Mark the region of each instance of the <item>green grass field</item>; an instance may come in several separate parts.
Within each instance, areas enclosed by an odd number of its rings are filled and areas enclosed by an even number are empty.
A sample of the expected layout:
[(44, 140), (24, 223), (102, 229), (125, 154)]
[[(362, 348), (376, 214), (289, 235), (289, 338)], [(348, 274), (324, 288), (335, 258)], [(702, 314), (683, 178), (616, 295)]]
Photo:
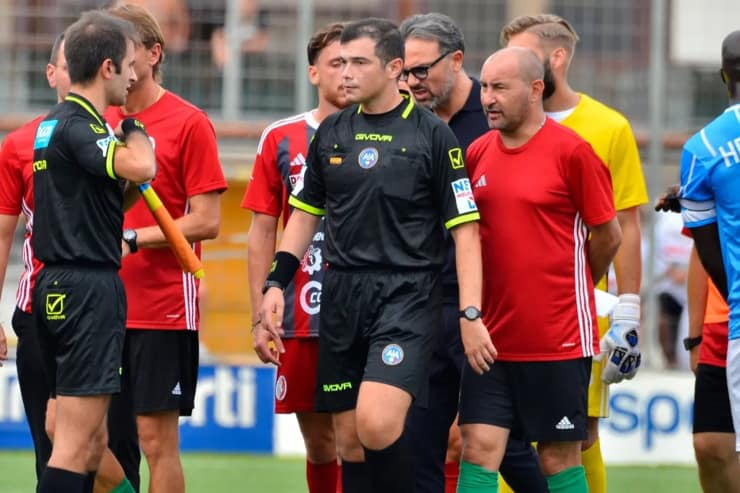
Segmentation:
[[(306, 491), (304, 479), (304, 462), (300, 459), (275, 458), (270, 456), (242, 455), (186, 454), (183, 457), (188, 493), (301, 493)], [(609, 493), (700, 493), (695, 467), (620, 467), (608, 468)], [(34, 490), (32, 454), (26, 452), (0, 452), (0, 492), (5, 493), (27, 493)], [(147, 467), (141, 467), (144, 473)]]

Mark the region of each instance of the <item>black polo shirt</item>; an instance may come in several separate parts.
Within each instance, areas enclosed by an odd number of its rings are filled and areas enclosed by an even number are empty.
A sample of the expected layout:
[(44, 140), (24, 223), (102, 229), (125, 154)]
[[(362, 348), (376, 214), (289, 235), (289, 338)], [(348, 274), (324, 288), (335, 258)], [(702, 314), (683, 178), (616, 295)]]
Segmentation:
[(87, 266), (120, 267), (123, 214), (123, 191), (125, 182), (116, 177), (113, 167), (113, 156), (118, 142), (103, 118), (89, 101), (76, 94), (70, 94), (63, 102), (54, 107), (38, 127), (34, 143), (34, 232), (32, 238), (34, 253), (45, 264), (70, 264)]
[(416, 106), (412, 98), (405, 93), (403, 103), (387, 113), (375, 115), (365, 113), (356, 104), (329, 117), (320, 125), (310, 146), (303, 189), (290, 197), (289, 203), (296, 208), (315, 215), (325, 215), (326, 255), (330, 266), (339, 268), (400, 269), (435, 269), (442, 266), (446, 254), (442, 225), (449, 229), (463, 223), (479, 219), (465, 165), (463, 152), (449, 127), (427, 110)]

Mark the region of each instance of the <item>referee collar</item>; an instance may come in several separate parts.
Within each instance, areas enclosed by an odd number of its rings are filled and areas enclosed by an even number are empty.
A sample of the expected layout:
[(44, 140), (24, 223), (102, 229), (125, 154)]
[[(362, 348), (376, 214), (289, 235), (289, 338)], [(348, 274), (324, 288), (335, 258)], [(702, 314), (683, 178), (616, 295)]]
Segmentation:
[[(415, 106), (415, 103), (413, 98), (408, 91), (403, 90), (399, 89), (399, 92), (406, 101), (406, 105), (401, 114), (402, 119), (407, 119)], [(357, 112), (358, 114), (362, 113), (363, 106), (359, 104)]]
[(94, 108), (92, 104), (87, 100), (83, 97), (77, 94), (73, 93), (69, 93), (64, 100), (70, 102), (76, 103), (84, 109), (97, 120), (97, 121), (102, 127), (106, 126), (101, 117)]

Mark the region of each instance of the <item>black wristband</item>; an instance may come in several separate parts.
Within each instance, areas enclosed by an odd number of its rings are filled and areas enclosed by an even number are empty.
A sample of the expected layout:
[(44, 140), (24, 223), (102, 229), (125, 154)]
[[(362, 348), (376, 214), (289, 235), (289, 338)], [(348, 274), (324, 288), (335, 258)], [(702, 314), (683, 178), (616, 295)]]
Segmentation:
[(300, 264), (300, 260), (289, 252), (282, 251), (278, 251), (275, 255), (270, 272), (265, 283), (263, 290), (263, 294), (271, 287), (277, 287), (284, 290), (292, 280)]
[(698, 335), (700, 336), (692, 337), (687, 337), (682, 340), (684, 347), (688, 352), (694, 348), (700, 344), (701, 344), (702, 340), (702, 335)]
[(137, 131), (141, 132), (148, 137), (148, 135), (146, 131), (143, 123), (139, 120), (135, 118), (125, 118), (121, 123), (121, 129), (123, 133), (124, 137), (126, 137), (132, 132)]

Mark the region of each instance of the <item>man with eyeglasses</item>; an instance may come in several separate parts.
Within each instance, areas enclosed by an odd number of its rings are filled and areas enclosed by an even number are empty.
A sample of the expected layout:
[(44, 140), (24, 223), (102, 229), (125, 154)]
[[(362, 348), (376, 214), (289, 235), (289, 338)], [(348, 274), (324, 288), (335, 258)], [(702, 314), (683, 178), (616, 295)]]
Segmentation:
[[(454, 244), (448, 236), (448, 255), (443, 271), (444, 329), (437, 342), (431, 365), (429, 381), (429, 407), (412, 406), (407, 423), (407, 429), (416, 448), (416, 491), (422, 493), (455, 492), (459, 470), (461, 442), (458, 426), (454, 423), (457, 414), (460, 377), (465, 358), (460, 336), (460, 318)], [(428, 108), (449, 125), (464, 151), (471, 142), (490, 130), (480, 100), (480, 83), (468, 75), (463, 67), (465, 46), (463, 33), (450, 17), (439, 13), (414, 15), (401, 23), (400, 30), (405, 42), (406, 59), (401, 77), (418, 103)], [(523, 440), (511, 440), (509, 456), (521, 459), (508, 462), (512, 467), (503, 469), (502, 473), (510, 483), (534, 492), (547, 491), (546, 481), (540, 470), (534, 450)]]

